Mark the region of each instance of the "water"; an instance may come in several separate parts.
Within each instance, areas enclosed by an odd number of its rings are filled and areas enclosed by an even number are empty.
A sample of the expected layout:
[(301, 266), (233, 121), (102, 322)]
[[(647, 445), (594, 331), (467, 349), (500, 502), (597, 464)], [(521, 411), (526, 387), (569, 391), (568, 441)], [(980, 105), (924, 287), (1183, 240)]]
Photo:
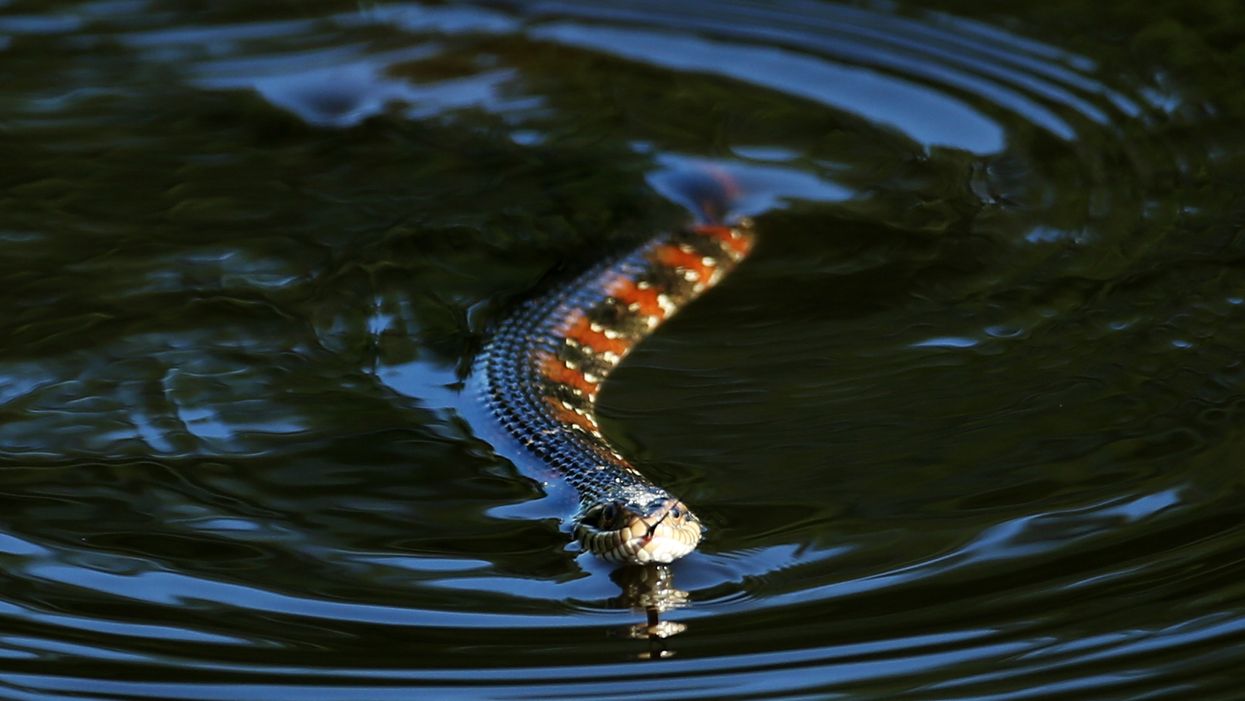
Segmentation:
[[(972, 4), (686, 3), (216, 3), (0, 1), (0, 282), (6, 311), (0, 341), (0, 695), (9, 698), (467, 698), (1236, 699), (1245, 652), (1243, 460), (1245, 306), (1239, 21), (1231, 5), (1022, 3), (985, 15)], [(686, 217), (673, 173), (700, 162), (728, 169), (745, 182), (760, 241), (748, 264), (636, 351), (600, 397), (604, 431), (639, 467), (687, 500), (712, 530), (699, 552), (667, 570), (613, 570), (567, 545), (560, 488), (518, 470), (477, 436), (459, 388), (488, 327), (531, 291)]]

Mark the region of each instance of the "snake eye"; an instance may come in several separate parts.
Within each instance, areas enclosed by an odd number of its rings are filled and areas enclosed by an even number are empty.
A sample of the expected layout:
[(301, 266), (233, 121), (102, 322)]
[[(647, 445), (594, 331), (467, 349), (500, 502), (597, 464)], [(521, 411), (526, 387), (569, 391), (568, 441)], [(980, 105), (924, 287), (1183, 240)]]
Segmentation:
[(670, 514), (673, 518), (678, 519), (682, 517), (683, 513), (682, 509), (676, 505), (670, 510)]
[(613, 503), (607, 505), (603, 508), (601, 517), (599, 522), (602, 527), (607, 527), (614, 522), (618, 511)]

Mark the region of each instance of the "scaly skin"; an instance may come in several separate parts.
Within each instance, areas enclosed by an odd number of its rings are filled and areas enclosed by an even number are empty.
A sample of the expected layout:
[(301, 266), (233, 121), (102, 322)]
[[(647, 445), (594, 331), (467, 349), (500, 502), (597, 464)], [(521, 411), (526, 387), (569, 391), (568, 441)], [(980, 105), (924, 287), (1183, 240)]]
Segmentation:
[(523, 305), (499, 325), (477, 361), (476, 372), (483, 380), (485, 402), (504, 429), (575, 488), (582, 505), (574, 520), (574, 535), (584, 549), (610, 562), (631, 563), (670, 562), (693, 551), (702, 537), (702, 524), (683, 503), (642, 476), (601, 435), (594, 412), (596, 396), (602, 383), (638, 343), (690, 302), (723, 278), (752, 249), (753, 237), (749, 221), (732, 226), (703, 225), (655, 237), (623, 256), (597, 267)]

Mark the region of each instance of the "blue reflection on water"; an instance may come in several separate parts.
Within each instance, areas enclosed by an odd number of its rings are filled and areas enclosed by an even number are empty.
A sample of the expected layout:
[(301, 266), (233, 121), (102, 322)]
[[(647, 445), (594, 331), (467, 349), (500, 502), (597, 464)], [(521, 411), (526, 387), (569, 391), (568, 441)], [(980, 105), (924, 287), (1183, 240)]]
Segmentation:
[(275, 22), (256, 22), (211, 26), (180, 26), (149, 31), (130, 33), (124, 37), (125, 43), (135, 48), (153, 48), (158, 47), (178, 52), (187, 51), (202, 52), (206, 51), (213, 55), (231, 55), (239, 50), (239, 43), (249, 40), (258, 40), (284, 36), (294, 37), (312, 32), (316, 23), (311, 20), (291, 20)]
[(682, 183), (681, 176), (687, 173), (714, 171), (729, 172), (730, 176), (739, 186), (741, 193), (732, 203), (731, 216), (754, 216), (779, 207), (785, 200), (794, 199), (821, 202), (839, 202), (849, 199), (855, 194), (853, 190), (817, 175), (792, 166), (746, 163), (730, 160), (709, 159), (668, 153), (657, 156), (657, 160), (662, 169), (648, 176), (649, 185), (671, 201), (681, 205), (691, 211), (697, 211), (700, 206)]
[[(353, 62), (336, 62), (328, 66), (291, 68), (284, 59), (281, 66), (265, 66), (263, 61), (241, 62), (213, 66), (202, 82), (210, 88), (252, 87), (273, 104), (293, 112), (312, 124), (343, 127), (356, 124), (369, 117), (383, 113), (396, 105), (402, 105), (405, 115), (415, 118), (431, 116), (445, 111), (477, 107), (499, 112), (521, 110), (536, 104), (532, 99), (515, 99), (502, 96), (502, 87), (514, 79), (516, 71), (503, 69), (425, 84), (414, 84), (386, 73), (388, 66), (402, 57), (388, 56), (357, 57)], [(427, 54), (422, 51), (405, 56), (409, 59)], [(275, 68), (286, 72), (268, 72)]]
[[(619, 9), (564, 7), (559, 11), (582, 16), (650, 22), (660, 20), (664, 25), (691, 30), (711, 30), (715, 35), (743, 39), (766, 45), (796, 47), (849, 63), (877, 66), (909, 76), (929, 79), (979, 95), (994, 104), (1016, 112), (1064, 139), (1076, 136), (1071, 125), (1038, 102), (1025, 95), (1025, 91), (1072, 108), (1100, 124), (1109, 123), (1109, 117), (1095, 105), (1040, 73), (1096, 95), (1104, 91), (1101, 85), (1046, 61), (1031, 59), (1008, 44), (1004, 50), (983, 37), (973, 39), (926, 24), (849, 8), (834, 7), (832, 16), (823, 16), (827, 7), (819, 5), (797, 19), (792, 8), (769, 12), (757, 11), (759, 22), (740, 21), (740, 15), (690, 15), (649, 14)], [(1118, 101), (1136, 114), (1137, 108), (1121, 97)]]
[(706, 72), (777, 90), (894, 127), (925, 146), (942, 145), (961, 148), (980, 154), (996, 153), (1006, 145), (1003, 127), (962, 101), (911, 82), (868, 69), (845, 66), (783, 49), (735, 44), (655, 31), (594, 26), (572, 22), (558, 22), (534, 28), (530, 33), (533, 38), (603, 52), (628, 59), (676, 70)]
[(57, 34), (75, 31), (81, 28), (82, 22), (78, 18), (68, 15), (13, 15), (0, 18), (0, 32), (12, 34)]
[[(294, 681), (300, 678), (331, 678), (419, 683), (428, 699), (476, 698), (503, 690), (498, 685), (525, 685), (505, 690), (507, 698), (708, 698), (734, 696), (772, 697), (776, 692), (822, 689), (831, 680), (838, 685), (930, 671), (975, 660), (1021, 654), (1033, 646), (1027, 641), (1001, 641), (996, 630), (982, 629), (948, 634), (917, 635), (874, 643), (816, 647), (803, 650), (666, 661), (641, 675), (628, 665), (589, 665), (460, 670), (454, 669), (329, 669), (294, 667), (265, 667), (265, 674), (290, 678), (290, 683), (274, 684), (270, 678), (261, 689), (234, 685), (200, 683), (136, 684), (73, 677), (56, 679), (31, 675), (4, 675), (0, 678), (37, 688), (67, 690), (88, 688), (95, 692), (149, 696), (164, 693), (170, 697), (219, 698), (314, 698), (322, 687)], [(334, 688), (336, 698), (411, 698), (411, 689), (371, 685)], [(196, 664), (201, 669), (253, 672), (247, 664)], [(611, 679), (608, 691), (603, 688), (601, 679)], [(776, 672), (781, 672), (782, 683), (776, 686)], [(893, 654), (878, 659), (883, 651)]]
[(346, 26), (363, 23), (372, 23), (392, 25), (412, 32), (435, 32), (441, 34), (479, 33), (508, 33), (516, 30), (520, 23), (512, 17), (500, 13), (476, 7), (389, 5), (364, 9), (360, 13), (338, 16), (338, 22)]
[(21, 363), (8, 364), (7, 369), (0, 370), (0, 405), (5, 404), (29, 393), (41, 386), (55, 382), (54, 379), (37, 374), (38, 370), (33, 364)]
[(117, 598), (168, 606), (181, 607), (193, 602), (211, 603), (226, 609), (252, 610), (269, 614), (281, 614), (392, 626), (527, 627), (573, 626), (582, 623), (571, 617), (556, 617), (545, 614), (513, 614), (472, 611), (459, 612), (328, 600), (284, 594), (246, 585), (213, 580), (166, 571), (152, 569), (150, 564), (134, 558), (114, 557), (109, 563), (114, 569), (132, 571), (122, 574), (61, 563), (50, 558), (34, 559), (20, 568), (31, 578), (92, 591)]
[(975, 339), (966, 337), (946, 336), (928, 339), (910, 344), (910, 348), (968, 348), (976, 346), (979, 342)]
[(129, 417), (139, 437), (143, 439), (153, 451), (161, 453), (175, 453), (175, 447), (168, 441), (164, 431), (154, 424), (149, 416), (135, 407), (131, 412)]
[(404, 395), (421, 400), (428, 408), (455, 408), (462, 402), (456, 385), (457, 379), (453, 369), (438, 363), (417, 360), (385, 367), (378, 371), (377, 378), (387, 386)]

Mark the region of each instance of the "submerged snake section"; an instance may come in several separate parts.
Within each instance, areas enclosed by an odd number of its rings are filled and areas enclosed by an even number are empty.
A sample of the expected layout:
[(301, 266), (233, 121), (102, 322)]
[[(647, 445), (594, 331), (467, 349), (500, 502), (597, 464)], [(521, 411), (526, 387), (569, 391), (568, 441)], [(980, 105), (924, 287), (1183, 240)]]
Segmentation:
[(754, 240), (750, 221), (731, 225), (698, 225), (653, 238), (623, 256), (599, 266), (521, 306), (498, 326), (477, 360), (475, 375), (483, 381), (484, 402), (505, 431), (576, 489), (581, 503), (573, 521), (574, 536), (584, 549), (613, 563), (670, 562), (694, 550), (703, 535), (699, 519), (678, 499), (643, 476), (600, 434), (594, 404), (602, 383), (635, 346), (695, 298), (716, 284), (750, 252)]

